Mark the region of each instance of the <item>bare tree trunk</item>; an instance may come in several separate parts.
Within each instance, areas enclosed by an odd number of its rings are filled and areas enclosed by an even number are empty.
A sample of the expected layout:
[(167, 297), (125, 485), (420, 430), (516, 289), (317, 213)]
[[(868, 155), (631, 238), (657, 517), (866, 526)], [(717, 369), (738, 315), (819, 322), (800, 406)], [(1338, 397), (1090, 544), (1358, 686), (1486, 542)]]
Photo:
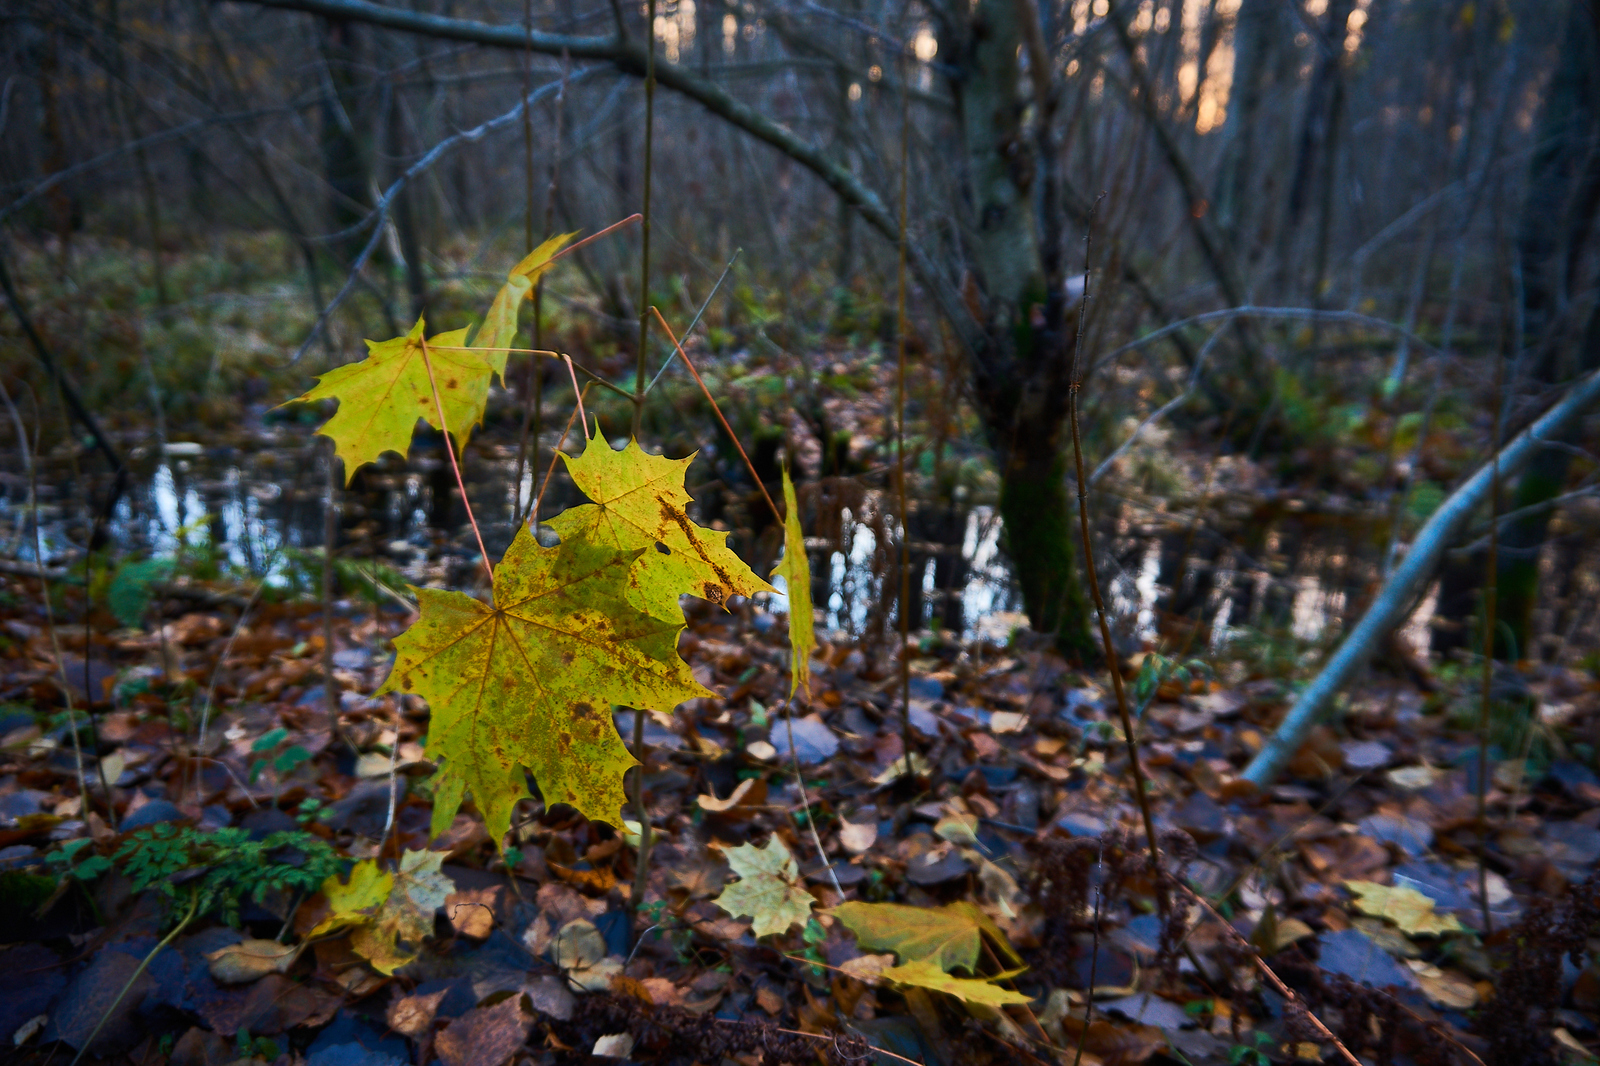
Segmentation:
[[(1600, 203), (1600, 5), (1591, 0), (1571, 0), (1560, 64), (1545, 97), (1538, 151), (1530, 166), (1529, 192), (1517, 245), (1523, 277), (1524, 361), (1532, 387), (1543, 392), (1575, 374), (1600, 366), (1600, 310), (1592, 311), (1582, 333), (1569, 314), (1582, 261), (1593, 244), (1593, 231)], [(1547, 541), (1552, 508), (1541, 507), (1505, 521), (1499, 542), (1497, 573), (1498, 616), (1509, 631), (1509, 646), (1496, 648), (1497, 655), (1532, 657), (1532, 618), (1538, 597), (1540, 558)], [(1514, 512), (1544, 503), (1562, 492), (1571, 462), (1576, 428), (1535, 453), (1517, 484), (1508, 507)]]
[(1074, 345), (1062, 285), (1062, 255), (1053, 207), (1035, 212), (1035, 182), (1045, 176), (1042, 190), (1052, 201), (1058, 194), (1049, 178), (1057, 159), (1033, 150), (1024, 122), (1025, 100), (1019, 93), (1019, 55), (1032, 6), (1009, 0), (979, 0), (949, 51), (961, 72), (953, 80), (968, 214), (962, 219), (971, 256), (965, 287), (967, 302), (983, 328), (983, 349), (971, 356), (975, 393), (1002, 479), (999, 505), (1006, 543), (1033, 629), (1054, 635), (1062, 651), (1085, 659), (1093, 656), (1084, 594), (1077, 575), (1072, 538), (1075, 507), (1067, 489), (1064, 433)]
[[(369, 158), (358, 123), (360, 113), (356, 75), (360, 57), (360, 33), (355, 22), (331, 19), (325, 21), (325, 33), (321, 41), (326, 81), (321, 106), (320, 137), (324, 179), (328, 187), (328, 215), (330, 228), (336, 232), (352, 227), (365, 217), (364, 207), (370, 194)], [(348, 235), (339, 246), (346, 262), (354, 262), (367, 239), (362, 234)]]

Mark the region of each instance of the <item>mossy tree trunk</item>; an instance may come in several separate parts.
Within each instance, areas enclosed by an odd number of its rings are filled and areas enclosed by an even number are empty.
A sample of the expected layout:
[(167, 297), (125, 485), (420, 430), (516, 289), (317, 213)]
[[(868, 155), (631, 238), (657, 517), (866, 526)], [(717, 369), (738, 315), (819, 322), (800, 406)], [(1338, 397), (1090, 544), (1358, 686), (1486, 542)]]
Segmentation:
[(1057, 157), (1048, 140), (1050, 100), (1035, 99), (1037, 124), (1027, 122), (1028, 104), (1019, 56), (1026, 51), (1029, 27), (1021, 21), (1029, 7), (1010, 0), (978, 0), (959, 22), (946, 23), (940, 51), (959, 71), (951, 80), (962, 143), (963, 198), (959, 217), (968, 254), (961, 295), (980, 328), (981, 342), (969, 355), (974, 392), (1001, 477), (1000, 512), (1004, 525), (1004, 545), (1012, 561), (1032, 628), (1054, 635), (1059, 649), (1075, 659), (1095, 656), (1076, 561), (1076, 503), (1067, 485), (1067, 416), (1074, 341), (1064, 289), (1064, 261), (1055, 172)]
[[(1555, 389), (1572, 376), (1600, 366), (1600, 310), (1591, 310), (1585, 324), (1571, 313), (1584, 302), (1574, 288), (1582, 285), (1581, 263), (1593, 252), (1595, 223), (1600, 212), (1600, 5), (1587, 0), (1571, 0), (1560, 62), (1547, 91), (1540, 120), (1539, 148), (1530, 165), (1529, 193), (1517, 239), (1523, 277), (1524, 385), (1540, 391)], [(1533, 658), (1533, 616), (1538, 598), (1540, 559), (1547, 542), (1553, 507), (1538, 507), (1562, 493), (1570, 466), (1575, 434), (1554, 442), (1533, 456), (1502, 509), (1507, 512), (1524, 511), (1501, 525), (1497, 566), (1497, 656)]]

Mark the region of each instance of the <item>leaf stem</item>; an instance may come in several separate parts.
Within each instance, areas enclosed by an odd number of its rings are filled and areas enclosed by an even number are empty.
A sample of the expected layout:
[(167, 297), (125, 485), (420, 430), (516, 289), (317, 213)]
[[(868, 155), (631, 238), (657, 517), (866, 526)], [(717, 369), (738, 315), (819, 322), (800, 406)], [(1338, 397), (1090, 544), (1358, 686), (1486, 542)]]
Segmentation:
[(578, 406), (569, 417), (563, 433), (554, 450), (544, 478), (527, 519), (534, 521), (533, 529), (537, 533), (538, 525), (537, 518), (544, 495), (553, 476), (556, 464), (563, 454), (561, 448), (570, 432), (573, 424), (582, 410), (582, 398), (590, 386), (586, 385), (578, 394)]
[(657, 308), (652, 305), (650, 309), (671, 341), (678, 355), (684, 362), (713, 409), (719, 421), (737, 449), (780, 526), (784, 521), (784, 517), (777, 507), (735, 433), (732, 429), (717, 402)]
[(1157, 835), (1124, 684), (1108, 622), (1104, 600), (1097, 577), (1087, 509), (1088, 489), (1082, 453), (1078, 403), (1082, 385), (1081, 356), (1086, 308), (1090, 290), (1090, 272), (1088, 261), (1092, 229), (1085, 239), (1086, 263), (1076, 342), (1072, 352), (1073, 376), (1069, 391), (1069, 418), (1076, 474), (1080, 531), (1084, 554), (1084, 567), (1093, 602), (1129, 759), (1136, 800), (1146, 834), (1157, 903), (1164, 919), (1170, 913), (1170, 901), (1160, 864)]
[(70, 1066), (77, 1066), (104, 1026), (138, 978), (142, 975), (156, 956), (173, 941), (194, 918), (198, 909), (199, 895), (198, 890), (192, 890), (189, 910), (181, 922), (145, 956), (79, 1049)]
[(483, 563), (490, 580), (492, 597), (493, 568), (481, 535), (464, 483), (444, 411), (429, 353), (429, 346), (425, 337), (419, 337), (419, 343), (424, 360), (425, 367), (433, 394), (445, 445), (471, 526), (480, 549)]
[(793, 694), (786, 701), (784, 718), (788, 734), (792, 764), (798, 789), (807, 817), (807, 825), (818, 853), (819, 859), (827, 873), (840, 900), (844, 899), (845, 893), (828, 858), (815, 825), (815, 814), (811, 808), (811, 803), (803, 779), (792, 728)]
[(912, 776), (912, 732), (909, 702), (909, 668), (910, 604), (909, 511), (906, 486), (905, 456), (907, 295), (909, 168), (909, 95), (906, 89), (904, 53), (898, 59), (901, 84), (902, 119), (900, 165), (899, 237), (897, 255), (897, 304), (896, 439), (896, 483), (900, 528), (898, 559), (899, 581), (899, 642), (898, 655), (902, 713), (902, 737), (906, 776)]

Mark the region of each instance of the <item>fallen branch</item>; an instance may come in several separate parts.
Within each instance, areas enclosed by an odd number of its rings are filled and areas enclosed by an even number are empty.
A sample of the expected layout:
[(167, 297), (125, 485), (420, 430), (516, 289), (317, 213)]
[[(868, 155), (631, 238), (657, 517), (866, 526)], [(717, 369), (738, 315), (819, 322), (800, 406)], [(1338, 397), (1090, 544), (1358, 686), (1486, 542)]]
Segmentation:
[(1401, 563), (1397, 566), (1368, 609), (1308, 687), (1301, 692), (1285, 719), (1244, 771), (1243, 777), (1262, 788), (1272, 782), (1301, 746), (1335, 694), (1349, 682), (1393, 628), (1401, 624), (1416, 593), (1430, 577), (1460, 526), (1484, 503), (1490, 491), (1497, 463), (1501, 477), (1513, 477), (1534, 455), (1600, 399), (1600, 371), (1594, 371), (1574, 384), (1566, 395), (1471, 476), (1439, 506), (1417, 534)]

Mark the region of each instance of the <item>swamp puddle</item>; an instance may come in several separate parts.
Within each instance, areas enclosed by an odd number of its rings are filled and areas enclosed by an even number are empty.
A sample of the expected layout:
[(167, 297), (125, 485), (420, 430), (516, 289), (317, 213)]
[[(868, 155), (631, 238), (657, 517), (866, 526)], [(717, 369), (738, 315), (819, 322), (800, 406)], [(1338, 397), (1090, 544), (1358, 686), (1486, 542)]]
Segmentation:
[[(108, 528), (110, 544), (123, 553), (170, 556), (184, 546), (208, 549), (218, 560), (281, 587), (291, 584), (293, 551), (321, 552), (327, 495), (326, 452), (305, 427), (273, 425), (237, 431), (226, 443), (169, 442), (163, 449), (132, 449), (129, 487), (117, 504)], [(1212, 649), (1261, 622), (1264, 611), (1302, 640), (1317, 641), (1344, 620), (1354, 584), (1372, 567), (1350, 563), (1348, 546), (1328, 537), (1298, 536), (1291, 566), (1257, 560), (1228, 548), (1184, 562), (1173, 540), (1194, 542), (1182, 529), (1118, 518), (1099, 560), (1119, 640), (1130, 649), (1155, 639), (1161, 611), (1173, 609), (1167, 587), (1175, 577), (1191, 589), (1189, 611), (1205, 619)], [(360, 559), (376, 554), (413, 584), (438, 586), (470, 583), (479, 553), (456, 495), (453, 472), (437, 443), (419, 437), (409, 461), (389, 455), (339, 492), (341, 549)], [(894, 629), (895, 528), (875, 490), (801, 485), (802, 503), (820, 535), (807, 538), (820, 624), (834, 637), (882, 637)], [(912, 542), (913, 601), (923, 624), (959, 628), (964, 638), (1005, 643), (1014, 627), (1025, 624), (1019, 591), (1001, 546), (1002, 522), (990, 506), (974, 506), (942, 528), (956, 530), (960, 543)], [(515, 449), (481, 442), (469, 449), (463, 471), (489, 552), (497, 557), (510, 541), (513, 507), (535, 489), (533, 474), (525, 469), (517, 491)], [(45, 457), (40, 466), (39, 513), (46, 562), (81, 556), (84, 524), (81, 479), (68, 462)], [(34, 561), (26, 477), (0, 475), (0, 555)], [(699, 521), (738, 527), (740, 506), (717, 488), (698, 493)], [(583, 499), (558, 468), (541, 511), (547, 517)], [(1431, 596), (1409, 623), (1406, 636), (1420, 652), (1427, 646)], [(732, 541), (758, 570), (771, 569), (771, 557), (753, 558), (748, 533)], [(773, 613), (788, 610), (781, 590), (757, 606)], [(104, 492), (107, 477), (91, 478), (95, 493)], [(553, 437), (541, 452), (547, 464)]]

